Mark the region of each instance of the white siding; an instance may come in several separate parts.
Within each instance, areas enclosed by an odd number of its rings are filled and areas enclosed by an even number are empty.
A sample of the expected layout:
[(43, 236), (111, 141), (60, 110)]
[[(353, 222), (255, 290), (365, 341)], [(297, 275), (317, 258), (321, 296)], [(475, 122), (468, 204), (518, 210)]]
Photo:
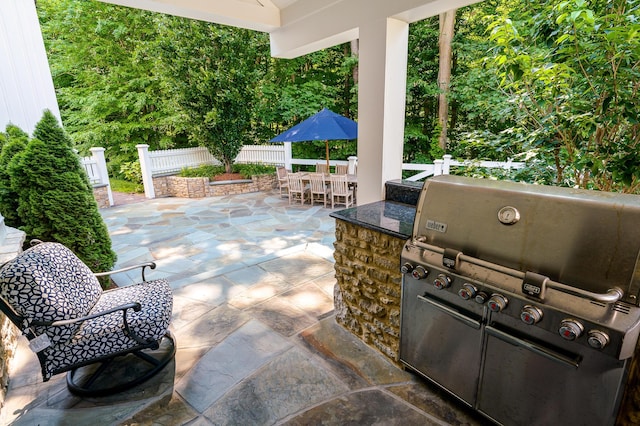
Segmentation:
[(4, 131), (7, 124), (13, 123), (31, 135), (36, 123), (41, 119), (44, 110), (49, 109), (60, 121), (60, 115), (54, 88), (35, 7), (35, 2), (31, 0), (1, 0), (0, 5), (0, 131)]

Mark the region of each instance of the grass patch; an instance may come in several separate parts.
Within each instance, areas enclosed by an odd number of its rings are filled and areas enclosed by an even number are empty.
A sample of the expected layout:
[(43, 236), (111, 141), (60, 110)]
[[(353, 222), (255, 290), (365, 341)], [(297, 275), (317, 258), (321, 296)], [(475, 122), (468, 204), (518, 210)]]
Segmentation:
[[(261, 164), (234, 164), (232, 167), (232, 172), (241, 174), (244, 179), (249, 179), (255, 175), (275, 174), (276, 168), (273, 166), (269, 166)], [(224, 166), (204, 165), (194, 168), (186, 168), (181, 170), (178, 176), (183, 177), (207, 177), (212, 180), (217, 175), (225, 174)]]
[(110, 183), (112, 191), (126, 193), (143, 193), (144, 191), (143, 185), (128, 181), (122, 179), (110, 178)]

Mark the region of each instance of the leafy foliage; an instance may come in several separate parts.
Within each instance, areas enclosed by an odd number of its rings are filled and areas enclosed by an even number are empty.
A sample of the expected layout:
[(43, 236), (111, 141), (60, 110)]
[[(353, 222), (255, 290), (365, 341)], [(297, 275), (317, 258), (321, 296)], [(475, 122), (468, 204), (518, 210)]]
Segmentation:
[(185, 19), (167, 18), (164, 23), (165, 36), (159, 44), (159, 52), (164, 61), (165, 80), (180, 107), (188, 118), (189, 138), (208, 149), (212, 155), (222, 161), (228, 172), (244, 142), (252, 142), (252, 109), (255, 102), (255, 84), (264, 72), (264, 60), (267, 56), (268, 41), (265, 35), (250, 31)]
[(18, 194), (11, 185), (11, 178), (8, 169), (9, 164), (14, 157), (25, 149), (29, 139), (27, 134), (15, 125), (8, 125), (6, 128), (6, 133), (0, 133), (0, 138), (3, 142), (0, 152), (0, 213), (4, 218), (6, 225), (16, 228), (22, 227), (22, 222), (17, 212), (18, 208)]
[[(40, 0), (37, 5), (65, 127), (82, 150), (92, 146), (106, 146), (111, 174), (134, 179), (135, 144), (148, 143), (152, 149), (204, 145), (228, 167), (243, 143), (262, 143), (325, 107), (351, 118), (357, 117), (357, 43), (341, 45), (291, 60), (282, 60), (269, 57), (267, 35), (96, 2), (72, 0)], [(454, 42), (447, 152), (457, 157), (502, 160), (507, 158), (527, 160), (531, 171), (517, 177), (537, 182), (634, 192), (640, 191), (638, 151), (639, 27), (638, 0), (552, 0), (544, 3), (528, 0), (487, 0), (458, 10)], [(440, 129), (437, 122), (438, 17), (410, 24), (404, 161), (425, 163), (443, 155), (433, 142)], [(323, 142), (293, 143), (293, 156), (324, 159)], [(355, 141), (330, 142), (330, 157), (337, 160), (357, 154)]]
[[(240, 174), (245, 179), (249, 179), (253, 176), (258, 175), (272, 174), (276, 171), (275, 167), (261, 164), (250, 164), (233, 164), (231, 172)], [(212, 178), (227, 172), (224, 166), (207, 165), (191, 168), (185, 168), (179, 172), (179, 176), (184, 177), (207, 177)]]
[(493, 54), (489, 59), (498, 71), (504, 87), (510, 98), (510, 114), (517, 118), (517, 125), (512, 126), (511, 133), (521, 140), (525, 148), (535, 150), (544, 163), (555, 165), (554, 183), (589, 188), (635, 192), (640, 191), (640, 163), (638, 153), (640, 146), (640, 106), (637, 101), (640, 77), (640, 22), (638, 14), (640, 1), (589, 2), (582, 0), (549, 2), (540, 4), (531, 1), (526, 11), (500, 16), (491, 24), (491, 39), (496, 45)]

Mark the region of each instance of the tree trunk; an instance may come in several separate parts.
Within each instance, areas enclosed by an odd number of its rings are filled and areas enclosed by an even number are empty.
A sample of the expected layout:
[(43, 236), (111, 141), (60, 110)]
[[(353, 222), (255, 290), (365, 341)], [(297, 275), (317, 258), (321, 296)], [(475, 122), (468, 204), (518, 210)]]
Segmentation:
[[(352, 57), (359, 57), (359, 39), (358, 39), (351, 41), (350, 46), (351, 44), (351, 53)], [(358, 77), (359, 67), (357, 63), (353, 68), (353, 71), (352, 69), (354, 84), (357, 85), (358, 83)]]
[(451, 76), (452, 60), (452, 41), (454, 32), (456, 9), (454, 9), (439, 15), (439, 63), (438, 84), (439, 92), (438, 99), (439, 103), (438, 112), (438, 119), (441, 129), (439, 140), (439, 145), (446, 153), (447, 137), (448, 111), (448, 95)]

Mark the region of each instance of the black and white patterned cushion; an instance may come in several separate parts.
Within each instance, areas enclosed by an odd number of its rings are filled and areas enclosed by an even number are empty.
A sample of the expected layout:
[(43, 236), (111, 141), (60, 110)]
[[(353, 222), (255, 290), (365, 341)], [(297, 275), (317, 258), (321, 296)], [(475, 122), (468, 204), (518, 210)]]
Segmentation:
[[(52, 321), (72, 319), (87, 315), (103, 293), (100, 284), (90, 269), (70, 250), (60, 243), (41, 243), (26, 250), (0, 270), (0, 294), (18, 313), (29, 321)], [(80, 325), (72, 325), (61, 327), (35, 327), (36, 334), (46, 333), (53, 343), (66, 342), (75, 332)]]
[[(154, 280), (103, 292), (95, 276), (69, 249), (59, 243), (40, 243), (24, 252), (0, 269), (0, 294), (27, 322), (23, 328), (28, 326), (31, 321), (52, 321), (78, 318), (98, 313), (133, 302), (139, 303), (143, 309), (137, 312), (132, 309), (127, 309), (127, 321), (131, 333), (148, 342), (158, 342), (168, 330), (172, 312), (172, 293), (167, 280)], [(53, 344), (41, 352), (42, 372), (45, 381), (54, 375), (97, 358), (125, 352), (141, 345), (125, 331), (122, 310), (94, 318), (74, 325), (58, 327), (33, 327), (36, 335), (46, 333)]]
[[(43, 368), (43, 375), (51, 376), (59, 372), (66, 371), (66, 367), (95, 359), (96, 357), (123, 352), (139, 344), (126, 333), (123, 326), (122, 311), (118, 311), (108, 315), (85, 321), (69, 342), (45, 349), (46, 364)], [(172, 310), (172, 296), (170, 286), (166, 280), (155, 280), (104, 292), (90, 313), (101, 312), (111, 308), (135, 301), (141, 304), (142, 308), (139, 312), (135, 312), (131, 309), (127, 311), (127, 319), (131, 332), (135, 334), (140, 338), (150, 341), (159, 341), (167, 331), (170, 321)]]

